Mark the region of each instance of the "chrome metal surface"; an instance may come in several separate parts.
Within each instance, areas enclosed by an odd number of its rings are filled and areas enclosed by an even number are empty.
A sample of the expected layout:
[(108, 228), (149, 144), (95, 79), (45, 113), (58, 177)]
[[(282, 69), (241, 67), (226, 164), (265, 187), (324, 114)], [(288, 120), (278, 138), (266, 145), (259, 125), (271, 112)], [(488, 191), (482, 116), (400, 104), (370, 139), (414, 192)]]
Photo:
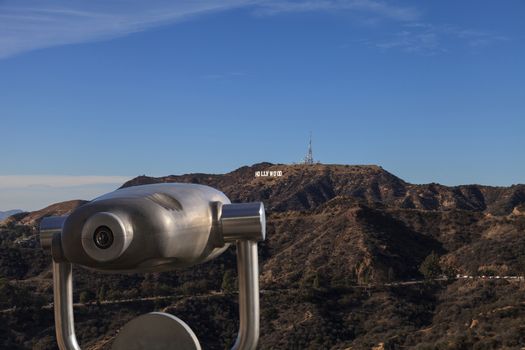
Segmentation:
[(200, 344), (195, 334), (187, 324), (178, 318), (170, 314), (161, 312), (152, 312), (135, 318), (126, 324), (119, 332), (112, 346), (112, 350), (170, 350), (174, 349), (181, 350), (201, 350)]
[(51, 217), (46, 217), (41, 220), (39, 228), (40, 236), (40, 242), (42, 249), (49, 250), (51, 249), (52, 238), (55, 233), (61, 233), (63, 225), (67, 217), (68, 216), (49, 216)]
[(55, 323), (57, 343), (60, 350), (80, 350), (76, 337), (74, 327), (74, 321), (72, 297), (73, 292), (72, 281), (72, 265), (66, 262), (58, 263), (53, 261), (52, 265), (53, 271), (54, 310)]
[(262, 202), (254, 202), (250, 203), (223, 204), (220, 221), (223, 238), (225, 242), (233, 242), (237, 240), (247, 240), (260, 241), (265, 239), (266, 233), (265, 210)]
[[(229, 200), (223, 193), (208, 186), (189, 184), (170, 183), (138, 186), (120, 189), (100, 197), (76, 209), (65, 221), (61, 238), (61, 245), (65, 259), (75, 264), (99, 270), (115, 272), (146, 272), (161, 271), (190, 266), (212, 259), (226, 250), (228, 246), (219, 235), (217, 215), (217, 205), (230, 204)], [(109, 227), (115, 237), (112, 246), (104, 248), (97, 245), (94, 238), (95, 232), (102, 226)]]
[(236, 243), (237, 251), (237, 261), (239, 288), (239, 315), (240, 321), (239, 330), (236, 341), (231, 350), (251, 350), (256, 349), (259, 337), (260, 319), (259, 292), (259, 277), (257, 247), (257, 243), (253, 241), (240, 240)]

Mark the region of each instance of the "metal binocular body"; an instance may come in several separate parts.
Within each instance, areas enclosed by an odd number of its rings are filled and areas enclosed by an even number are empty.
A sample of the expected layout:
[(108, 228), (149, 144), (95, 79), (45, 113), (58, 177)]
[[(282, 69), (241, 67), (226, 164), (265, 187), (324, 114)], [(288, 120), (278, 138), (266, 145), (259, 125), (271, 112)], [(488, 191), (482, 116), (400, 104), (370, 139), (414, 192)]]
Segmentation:
[[(239, 290), (239, 312), (240, 324), (237, 339), (232, 349), (255, 349), (259, 335), (259, 292), (257, 242), (265, 239), (265, 211), (261, 202), (234, 204), (221, 192), (204, 185), (171, 183), (137, 186), (120, 189), (102, 196), (76, 209), (68, 217), (48, 217), (43, 219), (40, 226), (40, 240), (43, 249), (50, 250), (53, 258), (54, 306), (57, 343), (61, 350), (80, 349), (75, 335), (72, 299), (72, 264), (104, 272), (156, 272), (191, 266), (213, 259), (225, 251), (231, 243), (236, 243)], [(132, 320), (120, 331), (113, 345), (113, 349), (201, 349), (197, 338), (188, 326), (178, 318), (164, 313), (151, 313)]]

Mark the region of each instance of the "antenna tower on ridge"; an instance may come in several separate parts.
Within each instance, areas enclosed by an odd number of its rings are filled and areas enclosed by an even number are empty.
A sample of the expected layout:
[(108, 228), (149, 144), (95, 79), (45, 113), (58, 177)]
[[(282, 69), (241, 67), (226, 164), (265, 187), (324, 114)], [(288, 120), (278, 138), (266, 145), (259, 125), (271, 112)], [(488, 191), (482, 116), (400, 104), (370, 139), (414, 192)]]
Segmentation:
[(304, 164), (314, 164), (314, 161), (312, 147), (312, 134), (310, 131), (310, 137), (309, 142), (308, 151), (304, 159)]

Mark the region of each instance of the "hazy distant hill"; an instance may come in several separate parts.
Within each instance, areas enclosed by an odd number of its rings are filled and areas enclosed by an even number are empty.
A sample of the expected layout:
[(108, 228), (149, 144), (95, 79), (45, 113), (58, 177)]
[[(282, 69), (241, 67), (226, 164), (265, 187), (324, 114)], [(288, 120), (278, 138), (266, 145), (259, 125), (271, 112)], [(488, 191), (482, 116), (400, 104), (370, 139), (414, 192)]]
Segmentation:
[(22, 210), (16, 209), (14, 210), (4, 211), (0, 211), (0, 221), (1, 221), (10, 216), (16, 214), (23, 212)]
[(13, 215), (10, 221), (23, 225), (34, 226), (40, 222), (43, 217), (52, 216), (57, 216), (66, 215), (79, 206), (87, 202), (83, 200), (70, 200), (72, 201), (67, 201), (53, 204), (45, 208), (32, 212), (20, 212)]
[[(175, 175), (157, 178), (142, 176), (127, 182), (123, 187), (160, 182), (187, 182), (205, 184), (220, 189), (234, 202), (261, 200), (266, 204), (268, 229), (267, 240), (259, 246), (261, 261), (262, 312), (260, 349), (400, 349), (519, 349), (525, 345), (525, 283), (517, 279), (477, 279), (482, 275), (525, 275), (525, 186), (495, 187), (476, 185), (449, 187), (436, 184), (415, 185), (406, 182), (378, 166), (317, 165), (285, 165), (262, 163), (223, 174), (197, 174)], [(117, 329), (136, 314), (165, 309), (184, 320), (195, 330), (205, 349), (222, 349), (235, 338), (237, 317), (236, 294), (228, 294), (235, 284), (235, 256), (233, 247), (214, 261), (193, 268), (166, 273), (138, 275), (105, 275), (77, 269), (75, 276), (75, 301), (133, 299), (124, 303), (92, 305), (76, 308), (77, 333), (84, 348), (108, 349)], [(19, 304), (18, 310), (0, 313), (0, 348), (55, 349), (52, 310), (41, 310), (38, 304), (52, 301), (50, 258), (39, 249), (34, 227), (43, 216), (63, 215), (81, 205), (83, 201), (71, 201), (53, 205), (37, 212), (17, 214), (0, 229), (0, 275), (7, 278), (9, 288), (0, 286), (0, 309)], [(444, 281), (424, 280), (419, 267), (433, 252), (437, 253), (440, 274), (469, 276), (473, 278)], [(255, 177), (256, 171), (282, 171), (282, 177)]]

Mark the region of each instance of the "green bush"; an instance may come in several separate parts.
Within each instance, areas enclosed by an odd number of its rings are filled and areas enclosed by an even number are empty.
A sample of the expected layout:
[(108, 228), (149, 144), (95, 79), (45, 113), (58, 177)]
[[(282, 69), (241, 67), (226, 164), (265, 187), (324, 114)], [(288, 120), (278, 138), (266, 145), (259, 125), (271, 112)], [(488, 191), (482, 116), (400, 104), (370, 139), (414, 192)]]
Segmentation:
[(226, 270), (224, 274), (222, 279), (221, 288), (224, 292), (228, 293), (232, 292), (236, 290), (236, 281), (234, 273), (230, 270)]
[(438, 277), (442, 274), (442, 270), (440, 266), (439, 256), (433, 251), (430, 255), (427, 256), (420, 266), (419, 270), (423, 275), (427, 279), (434, 279)]

